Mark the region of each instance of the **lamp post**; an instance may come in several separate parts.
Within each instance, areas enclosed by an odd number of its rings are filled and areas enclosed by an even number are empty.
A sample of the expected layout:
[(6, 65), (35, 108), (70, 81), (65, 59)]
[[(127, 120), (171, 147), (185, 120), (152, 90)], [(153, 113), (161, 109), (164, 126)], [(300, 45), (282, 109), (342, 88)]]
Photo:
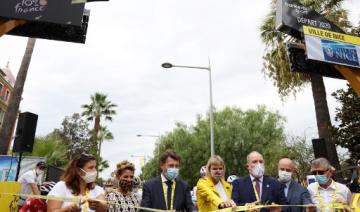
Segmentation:
[[(143, 134), (138, 134), (137, 137), (150, 137), (157, 138), (159, 143), (158, 142), (157, 149), (158, 160), (160, 164), (160, 135)], [(159, 170), (157, 172), (159, 175)]]
[(215, 155), (214, 144), (214, 129), (213, 110), (213, 106), (212, 89), (212, 85), (211, 70), (210, 59), (208, 62), (208, 67), (191, 66), (175, 65), (172, 64), (168, 62), (162, 64), (162, 67), (167, 69), (175, 67), (182, 68), (187, 68), (198, 69), (207, 70), (209, 74), (209, 78), (210, 102), (210, 107), (209, 111), (210, 115), (210, 144), (211, 156), (213, 156)]

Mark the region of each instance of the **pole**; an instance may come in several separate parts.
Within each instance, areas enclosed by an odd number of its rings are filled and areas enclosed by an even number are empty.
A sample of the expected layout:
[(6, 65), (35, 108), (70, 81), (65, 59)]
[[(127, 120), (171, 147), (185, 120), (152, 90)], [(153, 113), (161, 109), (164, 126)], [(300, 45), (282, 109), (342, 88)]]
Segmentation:
[(210, 142), (211, 156), (212, 158), (215, 154), (214, 145), (214, 128), (213, 111), (213, 107), (212, 90), (212, 86), (211, 69), (210, 58), (208, 59), (209, 65), (209, 69), (208, 67), (209, 75), (209, 80), (210, 98), (210, 112), (209, 110), (210, 116)]
[(23, 152), (20, 152), (19, 157), (19, 159), (17, 167), (17, 171), (15, 181), (17, 181), (19, 176), (20, 168), (22, 157)]

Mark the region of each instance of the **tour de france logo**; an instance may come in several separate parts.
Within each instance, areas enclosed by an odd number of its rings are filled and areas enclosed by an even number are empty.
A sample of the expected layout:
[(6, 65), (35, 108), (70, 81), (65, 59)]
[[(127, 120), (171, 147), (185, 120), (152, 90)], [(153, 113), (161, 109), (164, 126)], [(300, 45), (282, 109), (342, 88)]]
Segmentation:
[(38, 13), (46, 10), (46, 6), (48, 5), (48, 0), (20, 0), (15, 6), (15, 13), (18, 14), (29, 14)]

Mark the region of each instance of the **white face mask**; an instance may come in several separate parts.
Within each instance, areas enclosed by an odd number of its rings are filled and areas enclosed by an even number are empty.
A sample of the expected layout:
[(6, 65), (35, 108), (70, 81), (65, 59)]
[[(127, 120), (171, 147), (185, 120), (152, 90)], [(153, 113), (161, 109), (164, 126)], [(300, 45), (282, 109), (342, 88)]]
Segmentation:
[(37, 175), (42, 175), (44, 172), (45, 171), (37, 168), (36, 170), (35, 170)]
[(80, 169), (87, 174), (84, 175), (86, 176), (81, 176), (82, 179), (87, 183), (91, 183), (95, 182), (97, 175), (97, 171), (87, 172), (81, 168)]
[(258, 163), (250, 170), (250, 174), (254, 177), (256, 178), (260, 178), (264, 175), (265, 169), (264, 164), (260, 163)]
[(283, 171), (279, 170), (278, 172), (279, 180), (280, 182), (285, 183), (289, 182), (291, 180), (292, 174), (291, 172)]

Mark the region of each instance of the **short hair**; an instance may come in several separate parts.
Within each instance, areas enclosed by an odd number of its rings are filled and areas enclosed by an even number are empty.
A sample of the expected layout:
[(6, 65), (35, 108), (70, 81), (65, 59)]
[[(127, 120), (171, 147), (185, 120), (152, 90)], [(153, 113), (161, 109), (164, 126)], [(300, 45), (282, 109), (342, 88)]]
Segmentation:
[(313, 167), (317, 167), (321, 166), (327, 169), (330, 169), (332, 167), (330, 163), (326, 158), (321, 157), (319, 158), (318, 158), (312, 161), (311, 164), (312, 169)]
[(260, 154), (263, 158), (263, 155), (257, 151), (253, 151), (249, 153), (246, 158), (247, 160), (247, 165), (250, 161), (250, 155), (255, 153)]
[(125, 170), (129, 170), (133, 172), (135, 172), (135, 168), (134, 164), (126, 160), (124, 160), (117, 164), (116, 175), (116, 177), (118, 177), (123, 174), (123, 173)]
[(180, 156), (179, 156), (172, 150), (167, 150), (161, 155), (160, 160), (160, 165), (165, 164), (167, 159), (170, 158), (171, 158), (177, 161), (181, 162), (181, 160)]
[(206, 167), (206, 172), (207, 170), (206, 174), (209, 175), (210, 175), (211, 166), (214, 165), (222, 165), (224, 168), (224, 173), (225, 171), (225, 164), (223, 160), (220, 156), (216, 155), (212, 156), (211, 156), (208, 161)]

